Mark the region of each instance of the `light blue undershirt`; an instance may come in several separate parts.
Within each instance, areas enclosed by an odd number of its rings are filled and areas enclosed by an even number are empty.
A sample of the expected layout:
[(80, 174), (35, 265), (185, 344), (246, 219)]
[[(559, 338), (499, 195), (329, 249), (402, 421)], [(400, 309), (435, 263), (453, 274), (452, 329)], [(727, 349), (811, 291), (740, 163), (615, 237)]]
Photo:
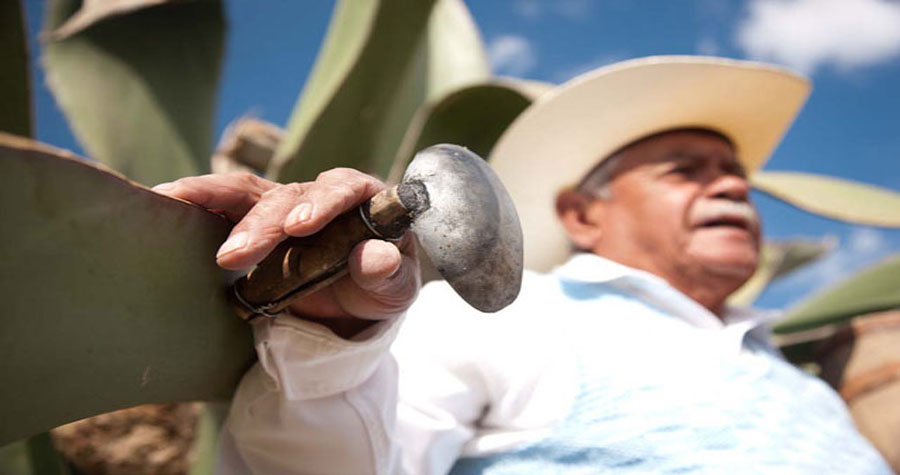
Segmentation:
[(530, 292), (543, 293), (547, 306), (566, 310), (555, 313), (554, 324), (566, 328), (579, 362), (580, 390), (571, 412), (547, 437), (512, 451), (476, 458), (461, 458), (450, 472), (455, 474), (656, 473), (793, 473), (892, 474), (885, 461), (856, 430), (842, 401), (826, 384), (786, 363), (766, 342), (757, 322), (722, 325), (715, 317), (655, 277), (633, 270), (610, 277), (584, 278), (583, 269), (599, 264), (596, 256), (579, 257), (555, 274), (532, 280)]

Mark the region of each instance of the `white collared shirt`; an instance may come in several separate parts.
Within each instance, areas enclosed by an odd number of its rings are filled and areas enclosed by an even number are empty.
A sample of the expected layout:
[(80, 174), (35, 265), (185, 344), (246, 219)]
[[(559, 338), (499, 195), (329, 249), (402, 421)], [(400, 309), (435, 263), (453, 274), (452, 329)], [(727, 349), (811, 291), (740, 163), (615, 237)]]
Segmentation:
[[(444, 284), (426, 286), (410, 313), (392, 352), (400, 363), (400, 404), (398, 415), (398, 435), (405, 452), (404, 461), (407, 472), (419, 474), (446, 473), (459, 456), (473, 457), (508, 450), (545, 436), (567, 415), (578, 393), (577, 365), (567, 328), (554, 328), (554, 315), (571, 316), (593, 311), (603, 313), (576, 324), (579, 331), (604, 333), (598, 340), (613, 338), (631, 346), (628, 335), (641, 335), (637, 338), (670, 338), (667, 328), (673, 327), (685, 334), (704, 336), (681, 351), (694, 353), (698, 359), (705, 359), (711, 350), (737, 355), (745, 350), (741, 344), (748, 331), (761, 336), (769, 334), (766, 326), (777, 314), (729, 307), (721, 319), (656, 276), (591, 254), (579, 254), (547, 276), (527, 272), (518, 301), (495, 315), (475, 313)], [(622, 291), (626, 298), (608, 298), (599, 304), (592, 299), (580, 300), (563, 286), (612, 286)]]
[[(427, 284), (409, 313), (392, 349), (400, 372), (386, 353), (400, 324), (400, 319), (377, 325), (351, 342), (339, 339), (318, 325), (288, 317), (255, 327), (260, 363), (246, 375), (234, 399), (220, 465), (223, 473), (270, 473), (387, 473), (446, 474), (459, 457), (479, 457), (511, 450), (547, 436), (572, 408), (579, 391), (577, 355), (573, 348), (585, 343), (603, 347), (611, 369), (623, 375), (670, 371), (693, 366), (726, 366), (736, 358), (747, 357), (746, 337), (766, 346), (767, 325), (775, 314), (728, 308), (722, 320), (652, 274), (623, 266), (593, 255), (581, 254), (549, 275), (526, 274), (518, 301), (492, 316), (472, 310), (444, 283)], [(595, 297), (597, 286), (607, 289), (600, 305)], [(660, 348), (663, 353), (639, 351), (635, 348)], [(399, 378), (399, 398), (394, 383)]]

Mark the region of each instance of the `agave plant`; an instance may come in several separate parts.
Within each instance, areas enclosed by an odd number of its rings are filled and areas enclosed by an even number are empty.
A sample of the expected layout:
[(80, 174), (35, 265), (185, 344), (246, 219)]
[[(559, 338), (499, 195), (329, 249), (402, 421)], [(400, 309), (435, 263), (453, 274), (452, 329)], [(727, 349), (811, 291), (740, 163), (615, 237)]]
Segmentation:
[[(805, 211), (841, 221), (887, 228), (900, 228), (900, 195), (890, 190), (833, 177), (797, 172), (756, 171), (749, 177), (752, 187)], [(782, 322), (774, 330), (781, 335), (845, 321), (871, 307), (871, 311), (888, 309), (879, 302), (892, 302), (890, 295), (900, 295), (900, 284), (894, 279), (888, 279), (865, 290), (874, 280), (864, 278), (865, 285), (856, 285), (849, 291), (839, 293), (842, 302), (836, 307), (859, 312), (846, 311), (834, 312), (814, 302), (833, 291), (827, 289), (797, 304), (786, 312)], [(753, 277), (729, 299), (732, 304), (751, 304), (767, 285), (827, 253), (836, 243), (826, 239), (818, 242), (802, 240), (764, 243), (759, 267)], [(781, 342), (789, 342), (791, 338), (781, 338)], [(855, 281), (856, 277), (852, 275), (847, 281)]]
[[(94, 414), (150, 402), (227, 399), (253, 357), (248, 330), (233, 315), (222, 292), (229, 278), (211, 258), (231, 227), (223, 218), (193, 205), (157, 195), (145, 186), (211, 170), (214, 110), (227, 25), (221, 0), (50, 0), (47, 4), (41, 52), (47, 81), (70, 126), (92, 162), (30, 139), (32, 125), (26, 45), (20, 2), (5, 1), (0, 8), (0, 36), (6, 45), (0, 52), (0, 188), (6, 230), (0, 238), (0, 259), (4, 264), (0, 290), (6, 309), (0, 341), (0, 445)], [(485, 157), (508, 124), (550, 85), (491, 76), (479, 35), (462, 0), (339, 0), (315, 65), (284, 130), (234, 125), (223, 140), (216, 168), (246, 167), (281, 183), (309, 179), (328, 167), (351, 166), (395, 181), (417, 149), (439, 142), (461, 143)], [(805, 175), (760, 172), (753, 177), (755, 187), (806, 209), (837, 218), (900, 227), (900, 198), (887, 191)], [(749, 302), (770, 279), (822, 251), (814, 245), (807, 250), (776, 250), (742, 299)], [(38, 464), (47, 438), (39, 438), (31, 446)], [(206, 434), (215, 433), (215, 424), (205, 419)]]
[(837, 333), (845, 323), (853, 317), (893, 309), (900, 308), (900, 254), (894, 254), (817, 293), (797, 304), (787, 311), (785, 317), (774, 328), (776, 338), (789, 358), (798, 363), (806, 363), (814, 360), (818, 342)]
[[(226, 26), (221, 1), (128, 0), (102, 1), (55, 0), (47, 3), (42, 48), (47, 82), (78, 140), (94, 162), (28, 139), (32, 129), (26, 44), (20, 2), (3, 2), (4, 43), (0, 95), (0, 166), (7, 231), (0, 240), (0, 256), (5, 264), (2, 296), (8, 303), (0, 345), (0, 373), (4, 381), (0, 394), (0, 445), (91, 415), (149, 402), (227, 399), (252, 358), (250, 334), (228, 307), (223, 291), (230, 276), (215, 267), (212, 257), (231, 226), (219, 216), (192, 205), (155, 194), (143, 186), (210, 171), (214, 111)], [(327, 168), (347, 165), (384, 177), (403, 168), (418, 148), (440, 142), (462, 143), (485, 156), (508, 123), (548, 86), (491, 77), (478, 32), (461, 0), (402, 1), (350, 0), (337, 2), (325, 42), (284, 133), (274, 135), (257, 163), (262, 175), (284, 182), (308, 179)], [(249, 153), (226, 153), (224, 160), (248, 161)], [(40, 438), (30, 448), (46, 448), (46, 438)], [(354, 140), (342, 139), (353, 130)]]

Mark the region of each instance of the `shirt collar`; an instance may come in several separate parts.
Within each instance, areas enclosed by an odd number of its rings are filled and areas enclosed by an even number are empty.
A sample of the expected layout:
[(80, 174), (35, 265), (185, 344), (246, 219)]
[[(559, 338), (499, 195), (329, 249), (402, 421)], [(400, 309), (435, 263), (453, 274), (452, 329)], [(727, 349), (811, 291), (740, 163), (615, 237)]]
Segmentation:
[(721, 319), (704, 307), (670, 285), (663, 279), (651, 273), (633, 268), (590, 253), (579, 253), (571, 257), (569, 261), (554, 270), (554, 274), (567, 281), (585, 283), (606, 283), (633, 294), (693, 326), (700, 328), (711, 329), (733, 328), (744, 333), (778, 318), (778, 312), (760, 310), (747, 307), (726, 306), (724, 317)]

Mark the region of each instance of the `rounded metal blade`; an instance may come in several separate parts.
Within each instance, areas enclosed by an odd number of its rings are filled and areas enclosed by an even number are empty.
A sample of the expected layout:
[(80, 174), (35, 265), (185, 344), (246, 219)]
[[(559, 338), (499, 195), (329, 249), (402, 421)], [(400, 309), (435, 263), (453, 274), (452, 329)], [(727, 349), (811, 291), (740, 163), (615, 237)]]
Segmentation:
[(516, 211), (506, 190), (486, 162), (474, 153), (460, 146), (442, 144), (430, 147), (418, 153), (407, 169), (403, 179), (404, 183), (420, 182), (426, 187), (430, 207), (414, 218), (411, 228), (416, 234), (422, 247), (436, 268), (460, 296), (474, 307), (484, 312), (495, 312), (510, 304), (517, 296), (521, 285), (523, 262), (522, 231)]

